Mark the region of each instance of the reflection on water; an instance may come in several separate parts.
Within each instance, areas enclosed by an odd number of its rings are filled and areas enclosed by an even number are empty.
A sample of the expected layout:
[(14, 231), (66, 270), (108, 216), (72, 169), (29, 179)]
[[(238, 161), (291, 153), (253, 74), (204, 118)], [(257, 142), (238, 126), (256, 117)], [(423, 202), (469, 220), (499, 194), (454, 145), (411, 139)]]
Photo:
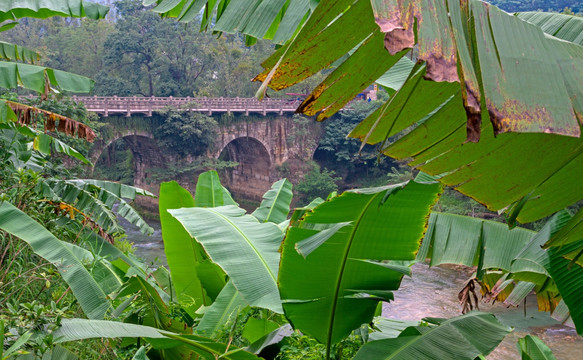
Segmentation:
[[(467, 268), (454, 266), (442, 266), (431, 268), (424, 264), (415, 264), (413, 268), (413, 274), (412, 278), (405, 277), (399, 290), (395, 294), (395, 301), (384, 305), (383, 316), (404, 320), (419, 320), (424, 317), (438, 317), (447, 318), (460, 315), (457, 294), (473, 271)], [(487, 358), (492, 360), (518, 359), (519, 355), (516, 346), (517, 340), (529, 333), (538, 336), (548, 345), (559, 360), (578, 359), (583, 358), (583, 339), (579, 338), (574, 329), (563, 325), (553, 319), (546, 313), (537, 312), (535, 296), (527, 297), (526, 316), (525, 318), (523, 305), (517, 308), (507, 308), (502, 304), (480, 304), (480, 310), (493, 313), (506, 325), (514, 327), (515, 331), (508, 335), (501, 345)], [(143, 235), (136, 227), (123, 221), (129, 241), (133, 242), (136, 255), (155, 265), (167, 265), (163, 247), (160, 223), (148, 221), (155, 231), (152, 236)]]
[[(430, 268), (424, 264), (415, 264), (413, 268), (413, 274), (411, 278), (405, 277), (399, 290), (395, 294), (395, 301), (383, 306), (383, 315), (392, 318), (415, 321), (427, 317), (436, 317), (447, 318), (460, 315), (460, 306), (457, 298), (457, 294), (472, 273), (471, 269), (454, 266), (449, 267), (443, 266)], [(494, 313), (501, 322), (515, 329), (487, 359), (495, 360), (518, 359), (519, 355), (516, 345), (517, 340), (527, 334), (532, 334), (541, 338), (552, 350), (557, 359), (581, 359), (583, 352), (583, 339), (578, 336), (573, 328), (563, 325), (550, 317), (548, 313), (537, 312), (536, 297), (530, 295), (527, 299), (526, 314), (525, 318), (523, 306), (508, 308), (499, 302), (493, 305), (480, 303), (480, 310)]]

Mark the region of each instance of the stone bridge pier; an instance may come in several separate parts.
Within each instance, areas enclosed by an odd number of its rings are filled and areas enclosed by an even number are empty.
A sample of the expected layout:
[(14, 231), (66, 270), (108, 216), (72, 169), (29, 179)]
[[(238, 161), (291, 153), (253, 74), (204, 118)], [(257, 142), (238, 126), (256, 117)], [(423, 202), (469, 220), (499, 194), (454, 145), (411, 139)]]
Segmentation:
[(225, 185), (234, 193), (245, 198), (255, 200), (261, 200), (262, 195), (270, 188), (271, 184), (279, 179), (282, 175), (282, 167), (293, 173), (285, 174), (292, 177), (299, 161), (303, 164), (306, 160), (311, 160), (316, 149), (321, 132), (321, 125), (310, 120), (280, 116), (272, 119), (267, 119), (262, 121), (240, 122), (227, 126), (221, 127), (212, 157), (223, 160), (238, 162), (237, 166), (224, 171), (221, 178)]

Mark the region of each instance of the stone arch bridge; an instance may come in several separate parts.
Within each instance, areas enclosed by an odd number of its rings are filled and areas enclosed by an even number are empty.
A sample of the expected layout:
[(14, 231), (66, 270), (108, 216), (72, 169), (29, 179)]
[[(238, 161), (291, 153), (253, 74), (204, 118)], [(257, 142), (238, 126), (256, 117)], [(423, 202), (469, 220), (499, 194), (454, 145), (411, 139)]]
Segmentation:
[[(234, 114), (228, 124), (220, 125), (213, 149), (208, 152), (207, 157), (237, 162), (238, 166), (225, 171), (221, 174), (223, 183), (238, 197), (251, 200), (260, 200), (264, 192), (268, 190), (272, 183), (283, 176), (291, 177), (292, 181), (296, 172), (306, 160), (311, 160), (323, 130), (319, 123), (293, 118), (293, 112), (286, 107), (282, 112), (282, 103), (292, 104), (286, 100), (257, 106), (255, 98), (246, 102), (237, 98), (229, 107), (216, 100), (209, 111), (210, 102), (199, 108), (191, 107), (189, 111), (198, 111), (215, 115), (228, 112)], [(151, 113), (134, 111), (117, 112), (123, 117), (112, 116), (116, 111), (95, 108), (95, 104), (80, 98), (76, 99), (86, 103), (87, 109), (98, 113), (104, 122), (109, 124), (109, 135), (105, 138), (97, 139), (89, 153), (90, 160), (96, 165), (103, 152), (119, 139), (123, 139), (133, 154), (134, 160), (134, 184), (157, 193), (159, 185), (153, 176), (154, 172), (166, 168), (169, 163), (184, 162), (186, 166), (195, 159), (191, 156), (181, 159), (176, 159), (159, 148), (154, 135), (156, 127)], [(193, 191), (195, 186), (193, 178), (178, 179), (181, 184)], [(254, 112), (259, 116), (244, 116)], [(151, 127), (146, 125), (152, 121)], [(247, 103), (247, 110), (243, 107)]]

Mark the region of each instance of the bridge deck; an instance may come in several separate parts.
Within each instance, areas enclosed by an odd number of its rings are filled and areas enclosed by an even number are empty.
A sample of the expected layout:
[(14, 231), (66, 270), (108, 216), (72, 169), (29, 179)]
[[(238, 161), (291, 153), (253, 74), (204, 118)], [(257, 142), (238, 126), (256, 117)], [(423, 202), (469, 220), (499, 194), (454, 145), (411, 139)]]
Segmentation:
[(249, 115), (249, 113), (258, 113), (264, 115), (268, 113), (276, 113), (280, 114), (294, 112), (301, 102), (300, 100), (275, 99), (265, 99), (261, 101), (254, 98), (215, 98), (167, 97), (100, 97), (96, 96), (90, 97), (72, 96), (75, 101), (84, 103), (88, 111), (95, 112), (104, 116), (119, 114), (123, 114), (128, 117), (134, 114), (144, 114), (151, 117), (153, 111), (160, 110), (169, 107), (181, 109), (188, 111), (204, 112), (210, 115), (215, 112), (220, 113), (233, 113), (237, 112)]

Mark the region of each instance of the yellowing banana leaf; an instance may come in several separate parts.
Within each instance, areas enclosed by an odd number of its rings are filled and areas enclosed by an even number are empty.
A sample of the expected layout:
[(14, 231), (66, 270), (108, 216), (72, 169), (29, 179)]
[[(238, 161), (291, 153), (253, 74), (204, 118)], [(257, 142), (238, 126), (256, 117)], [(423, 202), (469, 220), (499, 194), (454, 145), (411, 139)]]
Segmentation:
[(221, 267), (227, 274), (235, 287), (249, 305), (263, 307), (281, 313), (282, 309), (276, 282), (280, 258), (278, 250), (283, 236), (282, 231), (274, 224), (269, 222), (261, 223), (253, 216), (245, 214), (245, 210), (230, 205), (212, 208), (185, 208), (168, 210), (184, 227), (191, 237), (201, 244), (213, 261)]
[[(494, 315), (486, 313), (471, 312), (461, 316), (438, 322), (439, 326), (421, 327), (410, 327), (406, 329), (396, 338), (372, 341), (364, 345), (355, 356), (354, 360), (381, 359), (408, 360), (433, 359), (458, 359), (472, 360), (487, 355), (498, 346), (498, 345), (511, 330), (499, 322)], [(432, 322), (438, 319), (424, 319)]]
[[(536, 292), (540, 311), (553, 311), (564, 296), (565, 291), (569, 299), (564, 299), (569, 308), (574, 307), (575, 311), (581, 311), (577, 305), (577, 297), (568, 289), (567, 283), (579, 289), (583, 286), (579, 283), (583, 278), (583, 274), (576, 270), (581, 268), (581, 264), (566, 272), (566, 268), (574, 249), (574, 245), (559, 251), (545, 251), (541, 247), (552, 235), (558, 232), (569, 220), (570, 216), (565, 210), (550, 219), (540, 232), (536, 233), (527, 229), (515, 228), (511, 230), (504, 224), (475, 218), (449, 214), (432, 213), (426, 234), (421, 246), (417, 259), (423, 261), (429, 257), (432, 265), (448, 263), (470, 266), (478, 266), (477, 274), (484, 296), (489, 300), (496, 299), (510, 305), (519, 305), (532, 290)], [(580, 321), (579, 314), (573, 316)], [(558, 275), (556, 280), (551, 271)]]
[[(508, 300), (509, 305), (519, 303), (534, 287), (539, 305), (539, 310), (553, 312), (562, 301), (568, 308), (578, 333), (583, 333), (583, 265), (577, 262), (573, 262), (572, 253), (583, 246), (583, 241), (574, 242), (563, 246), (545, 250), (541, 247), (568, 223), (571, 217), (567, 211), (561, 211), (553, 216), (545, 225), (514, 258), (511, 264), (509, 278), (520, 281)], [(534, 286), (528, 284), (534, 282)]]
[[(398, 2), (394, 0), (372, 0), (376, 22), (386, 34), (386, 48), (392, 53), (414, 46), (414, 39), (418, 39), (419, 59), (427, 62), (426, 78), (436, 81), (460, 82), (465, 106), (468, 116), (468, 139), (475, 142), (479, 139), (482, 108), (487, 109), (496, 134), (503, 132), (547, 132), (575, 136), (580, 134), (578, 117), (582, 110), (577, 103), (572, 103), (570, 99), (578, 97), (579, 91), (570, 87), (564, 71), (577, 72), (582, 63), (573, 68), (563, 63), (564, 55), (553, 50), (556, 39), (546, 38), (540, 28), (478, 0), (463, 2), (455, 0), (417, 0)], [(412, 19), (417, 19), (419, 26), (414, 30)]]
[(30, 244), (34, 252), (56, 266), (62, 277), (69, 286), (86, 316), (91, 319), (103, 319), (106, 313), (111, 310), (111, 304), (105, 292), (83, 264), (83, 258), (86, 254), (86, 251), (77, 252), (73, 250), (72, 245), (63, 243), (41, 225), (12, 205), (5, 201), (0, 203), (0, 228)]
[(337, 60), (352, 52), (305, 100), (297, 110), (311, 116), (321, 111), (317, 120), (323, 120), (341, 109), (360, 92), (380, 77), (400, 59), (407, 51), (401, 52), (393, 56), (381, 51), (383, 44), (383, 35), (375, 24), (369, 1), (344, 1), (326, 2), (319, 5), (293, 41), (279, 50), (261, 65), (266, 69), (253, 80), (264, 82), (262, 89), (268, 85), (273, 89), (280, 90), (301, 81), (323, 69), (330, 66)]
[[(304, 215), (299, 224), (290, 227), (284, 242), (279, 277), (279, 285), (286, 316), (295, 328), (313, 336), (329, 348), (363, 323), (372, 321), (378, 301), (392, 297), (390, 291), (398, 289), (402, 276), (409, 269), (403, 264), (414, 260), (426, 223), (426, 218), (441, 189), (439, 184), (420, 184), (411, 182), (402, 188), (403, 184), (380, 188), (358, 190), (346, 192), (323, 203)], [(322, 243), (305, 258), (297, 252), (295, 245), (338, 223), (348, 223)], [(388, 264), (382, 260), (392, 260)]]
[[(396, 28), (406, 28), (395, 9), (401, 5), (402, 13), (424, 19), (418, 30), (420, 58), (428, 61), (428, 67), (412, 74), (395, 97), (353, 131), (351, 135), (372, 144), (383, 142), (389, 137), (423, 120), (417, 130), (386, 150), (386, 154), (399, 159), (414, 157), (412, 164), (433, 175), (450, 174), (441, 180), (495, 210), (503, 209), (528, 197), (517, 219), (522, 222), (534, 221), (559, 210), (583, 197), (583, 187), (578, 184), (573, 173), (582, 167), (579, 155), (581, 147), (578, 139), (525, 134), (494, 137), (494, 133), (506, 131), (532, 131), (577, 135), (583, 106), (583, 53), (580, 46), (547, 36), (537, 27), (476, 0), (467, 2), (435, 0), (379, 1), (373, 3), (379, 23), (395, 21)], [(282, 48), (262, 65), (267, 69), (257, 77), (275, 89), (285, 88), (327, 67), (366, 39), (376, 30), (367, 26), (372, 16), (366, 1), (351, 2), (328, 2), (320, 4), (293, 41)], [(319, 118), (329, 116), (341, 104), (343, 96), (360, 91), (377, 67), (349, 65), (332, 76), (312, 93), (300, 109), (310, 113), (324, 110)], [(577, 27), (565, 27), (551, 34), (566, 39), (578, 38)], [(407, 39), (394, 35), (384, 41), (397, 46)], [(442, 75), (453, 83), (426, 81), (423, 77), (438, 79)], [(347, 80), (357, 77), (341, 86), (335, 86), (333, 79)], [(474, 141), (481, 137), (482, 141), (476, 146), (465, 143), (468, 138)], [(544, 21), (555, 22), (553, 15), (549, 15)], [(499, 174), (494, 182), (490, 176), (494, 173)]]
[[(8, 123), (13, 122), (20, 126), (17, 130), (26, 136), (39, 138), (43, 135), (50, 136), (30, 127), (36, 124), (36, 117), (44, 121), (44, 132), (60, 132), (70, 136), (76, 136), (92, 143), (96, 135), (94, 131), (88, 126), (78, 121), (40, 108), (6, 100), (0, 100), (0, 123)], [(55, 144), (55, 150), (64, 149), (66, 145), (57, 139), (50, 141)], [(83, 161), (84, 157), (80, 154), (75, 157)], [(89, 161), (85, 158), (84, 162)], [(46, 153), (48, 150), (42, 151)]]
[(59, 201), (72, 206), (74, 211), (97, 225), (107, 233), (111, 234), (117, 231), (119, 226), (116, 216), (113, 212), (113, 206), (117, 203), (117, 214), (136, 226), (145, 234), (152, 234), (153, 230), (135, 209), (126, 202), (124, 198), (132, 200), (138, 195), (154, 196), (150, 193), (135, 187), (107, 181), (86, 179), (60, 180), (52, 178), (40, 181), (37, 186), (37, 191), (45, 198), (52, 201)]
[(54, 16), (71, 17), (87, 17), (93, 19), (97, 19), (104, 18), (109, 10), (107, 6), (83, 0), (21, 0), (17, 1), (4, 1), (0, 2), (0, 22), (25, 17), (42, 18), (46, 18)]
[(293, 194), (292, 193), (292, 183), (285, 179), (281, 179), (273, 184), (270, 190), (269, 190), (264, 194), (260, 206), (251, 214), (261, 222), (271, 222), (278, 224), (285, 221), (290, 211), (290, 206)]

